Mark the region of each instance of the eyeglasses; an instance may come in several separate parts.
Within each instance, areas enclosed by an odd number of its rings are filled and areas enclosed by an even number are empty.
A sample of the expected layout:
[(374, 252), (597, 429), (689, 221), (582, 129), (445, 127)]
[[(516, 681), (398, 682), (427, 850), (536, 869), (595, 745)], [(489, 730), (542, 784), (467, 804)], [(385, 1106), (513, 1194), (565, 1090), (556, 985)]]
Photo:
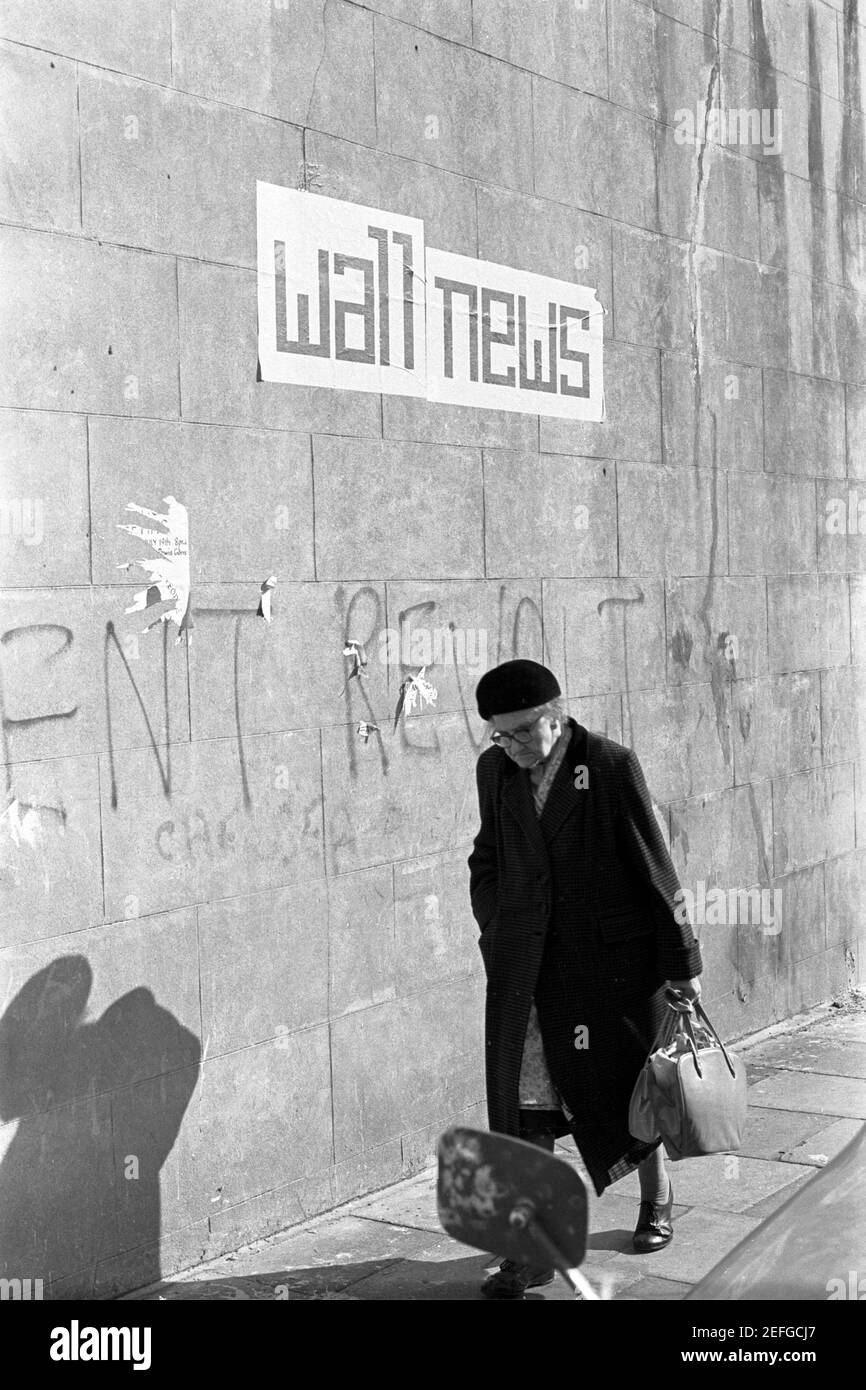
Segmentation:
[(491, 732), (490, 738), (492, 743), (499, 745), (513, 742), (525, 746), (531, 743), (537, 725), (544, 716), (539, 716), (531, 724), (517, 728), (509, 732), (495, 730)]

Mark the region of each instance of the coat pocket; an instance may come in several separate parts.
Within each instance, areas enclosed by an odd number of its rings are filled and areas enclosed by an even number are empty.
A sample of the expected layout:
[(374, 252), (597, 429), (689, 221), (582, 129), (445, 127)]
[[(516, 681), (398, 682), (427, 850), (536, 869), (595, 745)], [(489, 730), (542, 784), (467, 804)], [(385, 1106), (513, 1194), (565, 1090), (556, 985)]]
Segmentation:
[(654, 924), (652, 919), (637, 913), (632, 912), (606, 916), (600, 916), (599, 921), (601, 938), (604, 943), (614, 944), (644, 937), (649, 939), (654, 933)]

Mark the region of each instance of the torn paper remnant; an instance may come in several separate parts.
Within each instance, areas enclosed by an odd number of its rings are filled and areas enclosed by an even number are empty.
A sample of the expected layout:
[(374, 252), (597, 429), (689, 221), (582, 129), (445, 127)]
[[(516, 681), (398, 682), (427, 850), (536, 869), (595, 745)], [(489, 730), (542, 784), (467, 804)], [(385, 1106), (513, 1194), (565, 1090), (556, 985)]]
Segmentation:
[(177, 640), (193, 626), (190, 614), (189, 526), (187, 509), (171, 495), (163, 499), (168, 509), (166, 514), (160, 514), (130, 502), (125, 509), (139, 514), (165, 527), (162, 531), (131, 524), (120, 524), (118, 528), (150, 545), (161, 557), (156, 560), (138, 560), (119, 565), (122, 570), (136, 566), (145, 571), (152, 581), (148, 587), (135, 594), (133, 604), (125, 610), (127, 614), (143, 611), (162, 602), (171, 601), (173, 606), (161, 614), (144, 628), (145, 632), (164, 622), (174, 622), (179, 628)]
[(34, 848), (38, 837), (44, 830), (43, 822), (40, 818), (40, 812), (46, 812), (56, 817), (59, 822), (61, 832), (65, 831), (67, 814), (63, 807), (49, 806), (41, 806), (21, 801), (13, 797), (0, 816), (0, 827), (8, 828), (10, 839), (17, 848), (24, 844)]
[(426, 704), (434, 704), (437, 698), (438, 692), (425, 677), (426, 665), (413, 676), (408, 677), (402, 682), (399, 691), (395, 715), (394, 730), (396, 730), (401, 713), (407, 717), (411, 714), (417, 702), (421, 708)]
[(354, 639), (347, 639), (342, 653), (344, 657), (349, 657), (352, 661), (352, 665), (343, 688), (341, 694), (347, 690), (351, 679), (367, 679), (369, 674), (366, 669), (368, 661), (365, 645)]
[(271, 600), (272, 592), (276, 583), (276, 575), (271, 575), (260, 585), (260, 599), (257, 611), (257, 616), (263, 617), (267, 623), (271, 623), (272, 619)]

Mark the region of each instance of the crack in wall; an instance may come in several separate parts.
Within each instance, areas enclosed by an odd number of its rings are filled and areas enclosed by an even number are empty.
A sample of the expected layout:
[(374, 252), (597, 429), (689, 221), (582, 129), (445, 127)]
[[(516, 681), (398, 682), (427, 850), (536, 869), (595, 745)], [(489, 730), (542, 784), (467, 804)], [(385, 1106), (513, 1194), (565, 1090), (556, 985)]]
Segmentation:
[(697, 154), (695, 201), (687, 259), (691, 316), (691, 368), (693, 391), (693, 462), (696, 470), (700, 465), (702, 424), (705, 410), (709, 418), (711, 446), (710, 544), (707, 584), (697, 614), (704, 631), (706, 657), (710, 667), (710, 679), (716, 728), (726, 768), (731, 765), (732, 755), (726, 705), (726, 694), (730, 672), (726, 662), (713, 641), (710, 617), (718, 560), (719, 536), (717, 416), (715, 411), (704, 404), (704, 360), (702, 287), (701, 272), (708, 180), (708, 132), (710, 116), (719, 94), (721, 59), (720, 40), (721, 0), (716, 0), (712, 35), (713, 57), (708, 76), (704, 107), (704, 122)]
[(327, 54), (328, 44), (327, 19), (329, 0), (323, 0), (321, 19), (322, 25), (322, 47), (318, 62), (313, 75), (307, 107), (303, 122), (304, 129), (309, 125), (318, 79)]
[(705, 101), (703, 127), (697, 155), (695, 204), (690, 234), (687, 260), (691, 314), (691, 345), (693, 384), (695, 393), (695, 430), (694, 455), (696, 463), (699, 456), (700, 409), (702, 390), (702, 366), (703, 348), (701, 330), (701, 288), (698, 270), (698, 242), (702, 247), (706, 210), (706, 176), (704, 164), (708, 141), (708, 126), (720, 80), (720, 43), (719, 39), (721, 0), (716, 0), (712, 38), (714, 55), (709, 71)]

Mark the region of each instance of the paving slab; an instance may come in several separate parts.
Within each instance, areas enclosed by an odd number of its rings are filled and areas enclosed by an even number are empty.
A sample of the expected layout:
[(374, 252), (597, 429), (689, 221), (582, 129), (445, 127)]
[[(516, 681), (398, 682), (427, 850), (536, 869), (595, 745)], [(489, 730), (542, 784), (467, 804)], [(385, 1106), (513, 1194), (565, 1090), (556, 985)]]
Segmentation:
[[(357, 1282), (344, 1286), (353, 1298), (368, 1301), (421, 1301), (434, 1300), (484, 1301), (481, 1288), (487, 1273), (498, 1267), (500, 1257), (484, 1254), (459, 1245), (443, 1233), (415, 1250), (406, 1260), (392, 1263)], [(626, 1269), (612, 1270), (610, 1262), (614, 1251), (590, 1250), (582, 1268), (593, 1287), (606, 1298), (615, 1298), (639, 1277), (637, 1272)], [(526, 1301), (571, 1301), (572, 1294), (562, 1278), (558, 1276), (552, 1285), (529, 1291)]]
[(861, 1129), (861, 1122), (856, 1119), (841, 1119), (828, 1126), (820, 1129), (799, 1145), (784, 1155), (785, 1160), (796, 1163), (811, 1164), (817, 1167), (823, 1167), (834, 1158), (854, 1139)]
[[(783, 1160), (790, 1156), (793, 1150), (808, 1146), (809, 1138), (826, 1126), (826, 1117), (799, 1112), (765, 1108), (755, 1105), (749, 1107), (743, 1139), (739, 1152), (740, 1157), (762, 1158), (769, 1160)], [(793, 1158), (794, 1162), (806, 1162), (804, 1158)]]
[(809, 1027), (810, 1035), (844, 1039), (856, 1042), (866, 1041), (866, 1018), (860, 1014), (847, 1015), (843, 1014), (837, 1017), (831, 1016)]
[(617, 1269), (627, 1265), (645, 1275), (656, 1275), (687, 1283), (697, 1282), (716, 1265), (723, 1256), (750, 1233), (759, 1223), (759, 1219), (732, 1212), (707, 1211), (702, 1209), (688, 1212), (678, 1220), (673, 1241), (666, 1248), (646, 1254), (626, 1252), (615, 1255), (610, 1263), (612, 1268)]
[[(630, 1296), (635, 1288), (643, 1280), (640, 1272), (623, 1265), (614, 1266), (612, 1261), (602, 1266), (595, 1266), (586, 1261), (583, 1271), (592, 1287), (603, 1301), (618, 1301)], [(561, 1291), (558, 1296), (572, 1301), (572, 1296), (561, 1278), (557, 1278), (554, 1288)], [(550, 1300), (554, 1297), (554, 1289), (543, 1291)]]
[[(329, 1220), (325, 1218), (251, 1254), (258, 1271), (264, 1273), (291, 1273), (298, 1270), (338, 1267), (344, 1269), (373, 1260), (382, 1264), (406, 1258), (430, 1240), (427, 1233), (402, 1224), (376, 1225), (359, 1217), (343, 1215)], [(229, 1254), (212, 1267), (219, 1272), (224, 1265), (228, 1273), (236, 1259)]]
[(793, 1181), (753, 1205), (743, 1214), (755, 1217), (763, 1221), (797, 1193), (802, 1186), (812, 1180), (815, 1175), (813, 1171), (797, 1178)]
[[(706, 1213), (719, 1212), (742, 1213), (759, 1201), (791, 1183), (796, 1177), (813, 1175), (807, 1166), (746, 1158), (739, 1155), (719, 1154), (671, 1162), (668, 1166), (676, 1200), (691, 1208), (697, 1208)], [(637, 1197), (639, 1193), (638, 1177), (635, 1172), (621, 1182), (621, 1188)]]
[(777, 1071), (774, 1075), (763, 1079), (750, 1087), (748, 1093), (749, 1103), (768, 1108), (775, 1108), (846, 1117), (866, 1119), (866, 1080), (806, 1073)]
[[(497, 1268), (500, 1261), (458, 1245), (445, 1235), (441, 1235), (405, 1261), (394, 1264), (350, 1286), (348, 1290), (354, 1298), (370, 1301), (390, 1300), (413, 1301), (441, 1300), (484, 1301), (481, 1286), (488, 1271)], [(639, 1271), (622, 1268), (613, 1269), (609, 1251), (601, 1260), (591, 1251), (583, 1265), (584, 1273), (595, 1290), (606, 1299), (614, 1299), (639, 1279)], [(551, 1285), (529, 1291), (525, 1301), (572, 1301), (572, 1294), (564, 1280), (558, 1275)]]
[(440, 1232), (441, 1228), (436, 1206), (435, 1180), (428, 1172), (406, 1183), (402, 1183), (370, 1199), (358, 1203), (354, 1210), (358, 1216), (381, 1222), (394, 1222), (412, 1227)]
[(764, 1079), (773, 1075), (776, 1069), (768, 1065), (763, 1065), (749, 1062), (748, 1058), (744, 1058), (747, 1070), (747, 1083), (751, 1085), (760, 1080)]
[(626, 1287), (624, 1293), (615, 1295), (619, 1301), (671, 1301), (683, 1299), (691, 1288), (691, 1284), (669, 1279), (650, 1276), (641, 1278), (636, 1282)]
[[(307, 1298), (335, 1292), (406, 1259), (429, 1243), (429, 1234), (407, 1226), (381, 1224), (346, 1216), (318, 1222), (282, 1239), (224, 1257), (196, 1272), (196, 1276), (163, 1282), (146, 1296), (151, 1302), (158, 1299), (265, 1298)], [(244, 1292), (232, 1294), (234, 1288)]]
[(751, 1059), (784, 1070), (859, 1078), (866, 1076), (866, 1040), (860, 1041), (834, 1033), (824, 1034), (805, 1034), (799, 1037), (777, 1037), (750, 1050), (745, 1059), (751, 1077)]
[(413, 1252), (411, 1258), (396, 1261), (352, 1284), (349, 1291), (357, 1299), (367, 1301), (434, 1301), (446, 1299), (473, 1301), (482, 1299), (480, 1290), (490, 1258), (466, 1247), (461, 1246), (441, 1232), (436, 1238), (427, 1237)]
[(356, 1267), (354, 1280), (347, 1281), (339, 1273), (328, 1279), (326, 1270), (319, 1271), (314, 1279), (291, 1282), (287, 1279), (280, 1280), (274, 1275), (238, 1274), (232, 1277), (226, 1276), (177, 1281), (160, 1285), (138, 1296), (141, 1301), (283, 1301), (325, 1298), (346, 1298), (354, 1296), (345, 1291), (366, 1274), (375, 1272), (379, 1266), (374, 1262)]

